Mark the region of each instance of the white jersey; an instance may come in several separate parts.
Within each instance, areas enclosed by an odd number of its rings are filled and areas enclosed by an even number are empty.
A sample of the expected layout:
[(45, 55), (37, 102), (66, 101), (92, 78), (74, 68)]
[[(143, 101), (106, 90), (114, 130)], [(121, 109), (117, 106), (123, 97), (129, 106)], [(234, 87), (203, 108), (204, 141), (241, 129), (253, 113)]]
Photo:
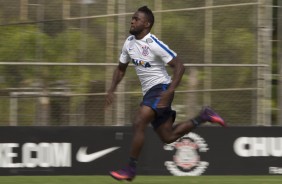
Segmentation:
[(158, 84), (168, 84), (171, 82), (171, 78), (168, 74), (165, 65), (178, 55), (155, 36), (150, 33), (143, 38), (139, 40), (135, 40), (135, 36), (132, 35), (127, 38), (122, 49), (120, 57), (120, 62), (125, 64), (131, 61), (135, 65), (135, 69), (141, 83), (143, 95), (152, 87)]

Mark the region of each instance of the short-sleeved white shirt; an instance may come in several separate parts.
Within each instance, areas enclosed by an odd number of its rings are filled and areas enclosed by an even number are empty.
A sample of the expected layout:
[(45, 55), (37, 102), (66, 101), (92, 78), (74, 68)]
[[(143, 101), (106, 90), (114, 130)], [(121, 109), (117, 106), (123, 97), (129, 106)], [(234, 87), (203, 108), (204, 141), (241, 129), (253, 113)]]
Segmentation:
[(141, 83), (143, 95), (152, 87), (158, 84), (168, 84), (171, 82), (171, 78), (168, 74), (165, 65), (178, 55), (155, 36), (150, 33), (143, 38), (139, 40), (135, 40), (135, 36), (132, 35), (127, 38), (123, 46), (119, 61), (122, 63), (127, 63), (131, 61), (135, 66), (135, 69)]

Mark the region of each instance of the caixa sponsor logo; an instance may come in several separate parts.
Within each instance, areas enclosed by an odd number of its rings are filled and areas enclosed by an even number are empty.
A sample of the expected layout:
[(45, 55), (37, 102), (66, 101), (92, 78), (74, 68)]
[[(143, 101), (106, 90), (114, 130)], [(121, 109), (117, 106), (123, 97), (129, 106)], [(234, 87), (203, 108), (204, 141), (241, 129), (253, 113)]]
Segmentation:
[(132, 63), (137, 66), (143, 66), (145, 68), (150, 68), (151, 67), (150, 62), (147, 62), (142, 60), (136, 59), (132, 59)]
[(209, 163), (205, 161), (201, 161), (201, 159), (200, 154), (209, 150), (208, 146), (204, 139), (197, 134), (192, 132), (188, 134), (187, 134), (173, 143), (165, 145), (163, 150), (172, 151), (174, 152), (173, 158), (172, 156), (172, 161), (166, 161), (165, 164), (166, 167), (170, 173), (176, 176), (198, 176), (203, 174), (207, 168), (209, 164)]
[(234, 142), (234, 146), (233, 144), (234, 151), (238, 156), (245, 157), (282, 157), (282, 137), (238, 137)]
[(71, 143), (49, 143), (43, 142), (38, 144), (29, 142), (30, 143), (25, 143), (21, 145), (17, 143), (0, 143), (0, 168), (20, 168), (27, 167), (25, 168), (44, 167), (71, 167)]

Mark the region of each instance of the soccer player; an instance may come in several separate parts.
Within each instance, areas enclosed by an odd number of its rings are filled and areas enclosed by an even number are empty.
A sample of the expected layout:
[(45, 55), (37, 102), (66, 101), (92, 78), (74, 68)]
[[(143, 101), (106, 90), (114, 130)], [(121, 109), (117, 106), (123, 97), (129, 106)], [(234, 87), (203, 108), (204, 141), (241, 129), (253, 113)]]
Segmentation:
[[(146, 5), (138, 9), (131, 18), (130, 36), (126, 39), (121, 52), (118, 65), (114, 72), (111, 85), (107, 92), (106, 99), (106, 107), (112, 103), (114, 96), (114, 92), (117, 86), (124, 76), (128, 65), (130, 61), (135, 65), (135, 69), (141, 83), (143, 95), (143, 100), (133, 123), (133, 135), (128, 164), (123, 169), (115, 171), (111, 171), (109, 175), (118, 180), (126, 180), (130, 181), (135, 178), (138, 158), (144, 143), (145, 130), (150, 122), (155, 131), (164, 143), (171, 143), (175, 141), (179, 138), (188, 133), (201, 124), (207, 122), (216, 123), (225, 126), (224, 120), (209, 107), (204, 107), (197, 117), (177, 124), (173, 125), (176, 116), (176, 112), (171, 107), (174, 96), (174, 91), (179, 84), (184, 73), (185, 69), (182, 62), (178, 59), (177, 54), (155, 36), (150, 31), (154, 23), (154, 16), (152, 12)], [(165, 67), (166, 63), (173, 69), (173, 77), (169, 76)]]

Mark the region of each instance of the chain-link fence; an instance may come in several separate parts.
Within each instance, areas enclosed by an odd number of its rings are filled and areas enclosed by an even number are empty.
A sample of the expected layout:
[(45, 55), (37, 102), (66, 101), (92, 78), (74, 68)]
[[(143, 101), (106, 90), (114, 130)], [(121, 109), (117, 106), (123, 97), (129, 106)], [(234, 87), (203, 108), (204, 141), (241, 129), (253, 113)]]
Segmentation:
[(179, 0), (175, 1), (163, 0), (57, 0), (0, 0), (0, 125), (122, 125), (131, 124), (142, 97), (140, 85), (134, 69), (130, 66), (124, 79), (118, 87), (114, 104), (110, 108), (104, 109), (104, 102), (105, 92), (111, 82), (113, 71), (118, 62), (120, 50), (127, 36), (132, 14), (141, 6), (146, 5), (154, 11), (156, 21), (152, 33), (167, 44), (176, 52), (187, 68), (181, 84), (177, 89), (173, 107), (177, 112), (177, 122), (190, 118), (196, 115), (204, 104), (210, 105), (218, 111), (230, 125), (267, 125), (276, 124), (271, 121), (271, 96), (272, 4), (270, 0)]

